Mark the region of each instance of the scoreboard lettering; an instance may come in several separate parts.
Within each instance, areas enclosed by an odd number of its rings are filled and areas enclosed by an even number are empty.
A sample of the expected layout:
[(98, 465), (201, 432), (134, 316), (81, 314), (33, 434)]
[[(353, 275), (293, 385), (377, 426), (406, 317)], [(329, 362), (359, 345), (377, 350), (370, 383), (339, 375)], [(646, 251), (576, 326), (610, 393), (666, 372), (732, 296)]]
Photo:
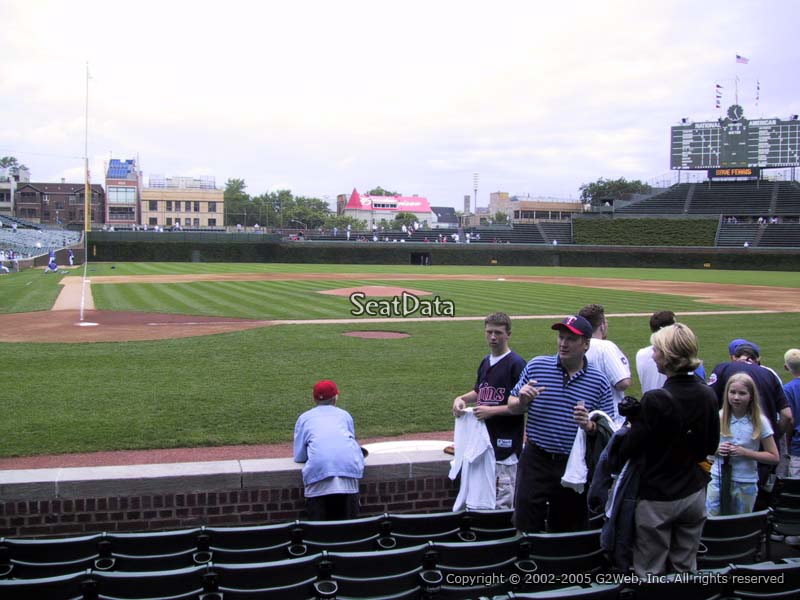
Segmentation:
[(710, 169), (708, 172), (708, 177), (712, 179), (717, 178), (746, 177), (758, 177), (760, 173), (760, 168), (720, 168), (718, 169)]
[(778, 119), (758, 119), (750, 120), (743, 118), (742, 108), (735, 104), (728, 111), (728, 118), (676, 126), (671, 128), (671, 153), (670, 168), (675, 170), (773, 168), (800, 166), (800, 122), (796, 119), (785, 121)]

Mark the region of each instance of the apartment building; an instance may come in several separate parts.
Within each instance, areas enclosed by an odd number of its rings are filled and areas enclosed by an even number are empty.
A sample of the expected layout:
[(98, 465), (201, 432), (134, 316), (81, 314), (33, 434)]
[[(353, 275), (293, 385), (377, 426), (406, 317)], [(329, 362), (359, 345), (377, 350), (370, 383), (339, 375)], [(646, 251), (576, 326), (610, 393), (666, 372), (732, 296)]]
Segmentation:
[(149, 227), (156, 226), (186, 229), (222, 228), (224, 224), (224, 190), (216, 188), (214, 176), (192, 177), (164, 177), (160, 175), (151, 175), (148, 181), (148, 185), (141, 190), (141, 224)]

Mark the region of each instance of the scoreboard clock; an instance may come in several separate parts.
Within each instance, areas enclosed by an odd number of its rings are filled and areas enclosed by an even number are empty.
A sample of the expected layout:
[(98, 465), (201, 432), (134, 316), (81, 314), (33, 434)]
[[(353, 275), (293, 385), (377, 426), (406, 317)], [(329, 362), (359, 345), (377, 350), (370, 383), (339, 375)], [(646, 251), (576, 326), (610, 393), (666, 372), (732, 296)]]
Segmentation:
[(732, 168), (774, 168), (800, 166), (800, 121), (795, 118), (791, 120), (769, 119), (746, 119), (742, 106), (735, 104), (728, 108), (726, 118), (671, 127), (671, 153), (670, 168), (674, 170), (690, 170)]

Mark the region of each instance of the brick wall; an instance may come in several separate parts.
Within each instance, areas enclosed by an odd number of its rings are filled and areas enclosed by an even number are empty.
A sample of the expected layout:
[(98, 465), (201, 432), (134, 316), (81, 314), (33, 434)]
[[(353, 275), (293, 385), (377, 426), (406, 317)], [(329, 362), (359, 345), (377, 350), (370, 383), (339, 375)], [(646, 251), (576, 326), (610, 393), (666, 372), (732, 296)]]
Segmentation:
[[(168, 475), (158, 476), (157, 466), (103, 467), (84, 469), (48, 469), (0, 472), (0, 536), (36, 536), (114, 531), (159, 530), (209, 525), (239, 525), (289, 521), (304, 518), (304, 502), (299, 466), (283, 459), (256, 461), (225, 461), (239, 464), (238, 476), (233, 477), (231, 464), (219, 469), (220, 463), (193, 463), (189, 474), (174, 473), (174, 465)], [(450, 510), (458, 490), (457, 483), (446, 478), (449, 464), (441, 453), (422, 452), (411, 458), (406, 454), (385, 456), (369, 460), (360, 486), (361, 516), (385, 513), (426, 512)], [(140, 473), (140, 477), (128, 477), (129, 470)], [(100, 490), (117, 490), (112, 495)]]

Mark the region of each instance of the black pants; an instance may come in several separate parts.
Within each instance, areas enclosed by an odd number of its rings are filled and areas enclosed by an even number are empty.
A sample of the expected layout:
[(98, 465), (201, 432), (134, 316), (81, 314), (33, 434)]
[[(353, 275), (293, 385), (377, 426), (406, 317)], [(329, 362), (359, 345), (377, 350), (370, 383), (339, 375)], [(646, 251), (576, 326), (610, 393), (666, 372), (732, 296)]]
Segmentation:
[(359, 511), (359, 493), (352, 494), (331, 494), (306, 498), (306, 508), (308, 520), (316, 521), (337, 520), (344, 520), (357, 518)]
[(561, 481), (568, 459), (568, 455), (550, 453), (529, 442), (525, 447), (520, 458), (517, 474), (515, 500), (515, 525), (520, 531), (533, 533), (545, 531), (545, 521), (547, 525), (547, 531), (554, 532), (582, 531), (588, 528), (588, 518), (586, 492), (579, 494), (575, 490), (563, 487)]

